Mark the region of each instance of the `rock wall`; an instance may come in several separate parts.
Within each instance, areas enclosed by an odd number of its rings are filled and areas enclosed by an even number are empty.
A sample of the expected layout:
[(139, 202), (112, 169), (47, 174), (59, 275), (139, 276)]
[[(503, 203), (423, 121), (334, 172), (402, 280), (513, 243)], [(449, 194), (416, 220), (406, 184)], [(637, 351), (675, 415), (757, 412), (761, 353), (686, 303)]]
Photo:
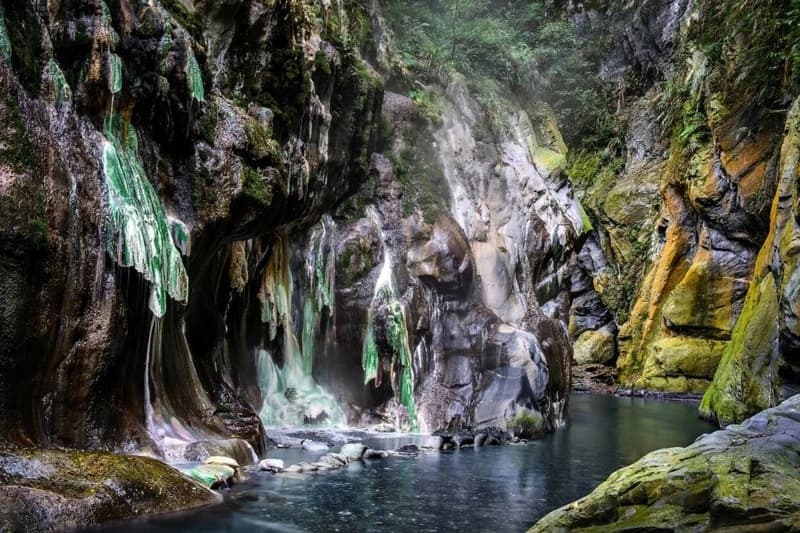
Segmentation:
[[(594, 40), (599, 34), (624, 36), (600, 61), (600, 77), (617, 96), (616, 116), (625, 150), (615, 149), (613, 142), (602, 151), (589, 151), (574, 158), (569, 170), (598, 232), (611, 267), (601, 276), (600, 293), (620, 322), (618, 366), (622, 385), (626, 388), (700, 394), (710, 387), (725, 352), (732, 349), (734, 331), (752, 320), (751, 329), (761, 320), (749, 313), (740, 320), (755, 271), (758, 277), (757, 258), (770, 230), (770, 202), (778, 189), (780, 148), (783, 143), (787, 101), (791, 101), (791, 74), (780, 58), (769, 58), (748, 42), (772, 42), (776, 50), (791, 38), (780, 22), (788, 16), (778, 4), (766, 3), (746, 15), (725, 3), (666, 1), (630, 6), (612, 4), (600, 8), (591, 4), (576, 7), (573, 22)], [(778, 402), (778, 366), (785, 383), (795, 380), (784, 359), (791, 355), (790, 343), (775, 349), (770, 359), (769, 400), (752, 398), (762, 408)], [(763, 371), (749, 367), (743, 374), (763, 375)], [(749, 394), (739, 392), (740, 403)]]
[(306, 229), (365, 179), (375, 139), (383, 87), (361, 58), (360, 49), (367, 19), (359, 6), (310, 2), (238, 2), (222, 7), (206, 3), (117, 2), (112, 5), (97, 3), (4, 3), (0, 78), (3, 90), (2, 217), (2, 325), (0, 329), (0, 439), (27, 444), (148, 449), (160, 454), (173, 441), (195, 440), (222, 434), (245, 438), (258, 450), (264, 446), (254, 348), (259, 330), (248, 330), (257, 294), (246, 283), (261, 276), (277, 235)]

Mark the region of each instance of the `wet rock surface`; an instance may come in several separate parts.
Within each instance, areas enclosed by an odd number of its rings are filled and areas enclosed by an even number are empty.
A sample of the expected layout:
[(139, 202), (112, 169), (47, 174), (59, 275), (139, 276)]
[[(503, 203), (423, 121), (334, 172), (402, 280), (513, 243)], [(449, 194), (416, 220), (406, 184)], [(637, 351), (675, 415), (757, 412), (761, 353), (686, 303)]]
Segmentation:
[(648, 531), (671, 530), (702, 531), (722, 530), (731, 531), (793, 531), (800, 528), (800, 483), (796, 474), (800, 464), (800, 396), (795, 396), (776, 407), (762, 412), (740, 424), (703, 436), (686, 448), (669, 448), (651, 453), (632, 465), (615, 472), (589, 496), (555, 511), (544, 518), (528, 531)]
[(218, 502), (219, 496), (160, 461), (146, 457), (124, 456), (103, 452), (69, 451), (30, 449), (7, 449), (0, 452), (0, 528), (4, 531), (47, 531), (80, 528), (108, 521), (130, 518), (143, 514), (171, 512)]

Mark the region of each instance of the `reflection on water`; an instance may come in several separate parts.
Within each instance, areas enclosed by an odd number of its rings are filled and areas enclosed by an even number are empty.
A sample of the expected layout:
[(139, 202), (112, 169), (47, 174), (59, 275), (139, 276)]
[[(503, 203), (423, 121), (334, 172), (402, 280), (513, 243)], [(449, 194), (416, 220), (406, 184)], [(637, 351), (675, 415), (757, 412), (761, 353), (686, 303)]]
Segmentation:
[[(299, 478), (286, 478), (254, 473), (250, 480), (227, 493), (225, 503), (208, 509), (115, 527), (115, 531), (233, 531), (442, 531), (463, 530), (522, 531), (551, 510), (587, 494), (617, 468), (633, 462), (652, 449), (690, 444), (697, 436), (714, 428), (696, 418), (696, 405), (639, 399), (581, 395), (572, 397), (570, 425), (545, 439), (527, 445), (470, 449), (454, 452), (420, 454), (417, 458), (395, 458), (352, 465), (345, 470)], [(299, 451), (279, 451), (295, 460), (310, 458)]]

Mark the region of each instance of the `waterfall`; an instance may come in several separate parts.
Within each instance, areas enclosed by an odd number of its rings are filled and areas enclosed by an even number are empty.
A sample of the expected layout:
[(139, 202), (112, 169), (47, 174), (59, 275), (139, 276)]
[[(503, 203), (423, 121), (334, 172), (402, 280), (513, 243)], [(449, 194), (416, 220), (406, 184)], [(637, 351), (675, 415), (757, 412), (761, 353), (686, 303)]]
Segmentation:
[[(362, 367), (364, 371), (364, 383), (366, 384), (373, 379), (376, 387), (382, 383), (382, 372), (377, 341), (375, 336), (376, 316), (385, 317), (385, 326), (386, 340), (392, 351), (390, 380), (397, 396), (398, 386), (400, 390), (399, 401), (407, 410), (412, 431), (416, 431), (418, 426), (414, 396), (414, 375), (412, 354), (409, 345), (407, 324), (403, 305), (399, 299), (394, 282), (392, 271), (393, 262), (389, 244), (384, 236), (381, 218), (374, 206), (368, 206), (367, 213), (369, 218), (378, 230), (383, 247), (383, 261), (375, 287), (371, 304), (368, 313), (367, 325), (362, 352)], [(399, 366), (399, 379), (395, 370)]]
[(278, 365), (267, 348), (257, 350), (258, 381), (263, 398), (260, 416), (265, 426), (318, 424), (337, 425), (345, 423), (345, 418), (335, 398), (313, 378), (313, 360), (317, 347), (316, 338), (321, 329), (324, 312), (332, 317), (334, 312), (335, 242), (335, 226), (330, 216), (324, 216), (320, 224), (313, 229), (303, 256), (304, 277), (298, 285), (304, 289), (300, 302), (302, 322), (298, 333), (293, 316), (293, 307), (295, 284), (291, 270), (292, 251), (287, 236), (277, 236), (265, 271), (258, 297), (262, 306), (262, 322), (268, 325), (268, 341), (277, 341), (279, 331), (282, 331), (282, 365)]

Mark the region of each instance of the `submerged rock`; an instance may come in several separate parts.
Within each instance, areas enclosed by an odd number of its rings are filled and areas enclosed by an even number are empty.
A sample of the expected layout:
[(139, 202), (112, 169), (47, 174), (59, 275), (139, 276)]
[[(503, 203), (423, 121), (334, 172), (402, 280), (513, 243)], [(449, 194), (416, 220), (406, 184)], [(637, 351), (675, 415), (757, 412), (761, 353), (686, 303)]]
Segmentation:
[(171, 512), (209, 504), (218, 501), (219, 496), (160, 461), (146, 457), (117, 455), (105, 452), (42, 450), (25, 450), (0, 451), (0, 531), (44, 531), (70, 529), (86, 527), (110, 520), (121, 520), (148, 513)]
[(704, 531), (722, 529), (741, 531), (795, 531), (800, 529), (800, 480), (797, 475), (800, 464), (800, 394), (774, 408), (761, 412), (743, 423), (703, 436), (686, 448), (671, 448), (652, 452), (633, 464), (614, 473), (590, 495), (549, 514), (534, 526), (529, 532), (589, 530), (596, 531), (662, 531), (681, 530)]

